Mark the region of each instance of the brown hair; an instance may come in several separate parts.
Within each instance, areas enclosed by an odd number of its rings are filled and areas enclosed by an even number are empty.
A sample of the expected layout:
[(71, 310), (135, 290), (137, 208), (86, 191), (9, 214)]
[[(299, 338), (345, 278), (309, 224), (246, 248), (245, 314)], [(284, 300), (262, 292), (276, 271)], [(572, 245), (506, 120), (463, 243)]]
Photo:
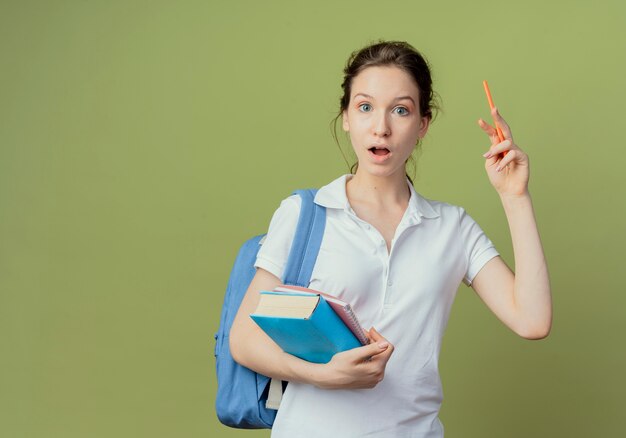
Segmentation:
[[(419, 104), (420, 114), (433, 120), (436, 115), (436, 111), (440, 110), (438, 95), (433, 91), (430, 67), (426, 59), (411, 45), (403, 41), (388, 41), (380, 40), (352, 53), (348, 59), (344, 71), (344, 79), (342, 84), (343, 94), (340, 99), (338, 115), (331, 121), (331, 132), (351, 172), (355, 173), (359, 162), (350, 165), (340, 145), (336, 131), (337, 122), (349, 105), (353, 80), (357, 75), (368, 67), (377, 66), (395, 66), (405, 71), (415, 80), (419, 93)], [(406, 162), (410, 162), (415, 172), (415, 165), (412, 155)], [(412, 183), (411, 179), (407, 172), (407, 176)], [(416, 144), (419, 148), (420, 141)]]

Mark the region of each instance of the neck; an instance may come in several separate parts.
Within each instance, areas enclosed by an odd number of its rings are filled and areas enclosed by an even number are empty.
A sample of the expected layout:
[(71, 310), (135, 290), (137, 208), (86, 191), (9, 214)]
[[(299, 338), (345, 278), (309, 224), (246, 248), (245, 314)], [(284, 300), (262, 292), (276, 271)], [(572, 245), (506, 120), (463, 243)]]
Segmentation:
[(346, 189), (349, 200), (357, 200), (378, 205), (383, 207), (389, 205), (407, 204), (410, 197), (410, 191), (408, 187), (405, 174), (399, 172), (389, 176), (381, 177), (361, 172), (357, 169), (356, 173), (347, 183)]

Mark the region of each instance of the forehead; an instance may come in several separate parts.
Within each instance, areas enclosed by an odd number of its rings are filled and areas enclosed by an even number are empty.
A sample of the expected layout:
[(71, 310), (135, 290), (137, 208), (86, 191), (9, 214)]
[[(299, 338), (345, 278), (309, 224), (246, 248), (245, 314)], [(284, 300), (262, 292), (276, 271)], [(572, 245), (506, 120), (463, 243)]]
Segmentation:
[(419, 95), (419, 91), (414, 79), (406, 71), (394, 66), (376, 66), (369, 67), (360, 72), (353, 80), (351, 92), (351, 98), (360, 93), (367, 94), (375, 98), (386, 99), (392, 99), (398, 96), (411, 95), (417, 101)]

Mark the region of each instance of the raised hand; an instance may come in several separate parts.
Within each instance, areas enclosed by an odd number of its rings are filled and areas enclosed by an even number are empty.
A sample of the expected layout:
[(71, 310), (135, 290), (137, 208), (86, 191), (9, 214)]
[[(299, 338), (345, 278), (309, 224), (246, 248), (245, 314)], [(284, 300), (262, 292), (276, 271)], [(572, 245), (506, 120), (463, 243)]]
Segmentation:
[(529, 169), (529, 162), (527, 154), (522, 151), (514, 142), (510, 128), (506, 122), (499, 113), (495, 106), (491, 113), (498, 126), (504, 135), (504, 141), (500, 141), (496, 129), (482, 119), (478, 119), (478, 123), (481, 128), (489, 137), (491, 144), (489, 151), (482, 156), (485, 157), (485, 167), (490, 181), (500, 196), (517, 196), (526, 194), (528, 191)]

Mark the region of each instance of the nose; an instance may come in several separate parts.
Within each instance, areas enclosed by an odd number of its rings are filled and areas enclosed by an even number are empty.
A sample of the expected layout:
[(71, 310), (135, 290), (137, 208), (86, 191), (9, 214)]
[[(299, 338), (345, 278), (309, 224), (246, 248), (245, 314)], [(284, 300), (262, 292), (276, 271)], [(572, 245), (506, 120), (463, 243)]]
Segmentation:
[(376, 118), (374, 122), (374, 134), (377, 136), (388, 136), (390, 133), (390, 126), (387, 119), (387, 115), (383, 113)]

